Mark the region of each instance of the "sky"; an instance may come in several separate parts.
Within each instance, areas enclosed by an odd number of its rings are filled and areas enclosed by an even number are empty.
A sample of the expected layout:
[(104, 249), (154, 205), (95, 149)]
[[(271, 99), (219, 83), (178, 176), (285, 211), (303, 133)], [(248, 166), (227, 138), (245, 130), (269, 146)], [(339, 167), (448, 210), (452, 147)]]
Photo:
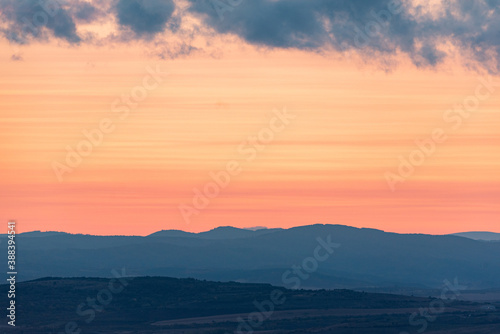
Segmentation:
[(0, 221), (17, 220), (17, 232), (37, 230), (106, 235), (146, 235), (165, 228), (197, 232), (221, 226), (249, 227), (254, 226), (283, 227), (316, 224), (339, 224), (380, 229), (393, 232), (442, 234), (466, 231), (500, 231), (500, 109), (500, 39), (500, 4), (495, 1), (422, 1), (232, 0), (164, 1), (116, 0), (110, 1), (0, 0), (0, 177)]

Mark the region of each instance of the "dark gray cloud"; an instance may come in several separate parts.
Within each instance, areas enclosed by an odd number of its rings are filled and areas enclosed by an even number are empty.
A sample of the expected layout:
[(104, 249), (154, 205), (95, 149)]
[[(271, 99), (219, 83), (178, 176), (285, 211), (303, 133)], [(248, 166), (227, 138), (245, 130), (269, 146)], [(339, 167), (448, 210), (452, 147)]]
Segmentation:
[(448, 0), (443, 2), (444, 12), (437, 17), (430, 15), (421, 7), (410, 7), (409, 1), (387, 0), (191, 0), (190, 11), (201, 18), (204, 23), (218, 32), (235, 34), (250, 43), (266, 47), (308, 49), (320, 51), (327, 48), (333, 48), (339, 50), (355, 50), (367, 58), (395, 54), (399, 52), (407, 54), (417, 66), (436, 66), (448, 55), (440, 48), (444, 43), (451, 42), (458, 46), (476, 61), (494, 63), (494, 70), (499, 71), (498, 56), (500, 49), (500, 0)]
[(175, 5), (172, 0), (119, 0), (116, 5), (116, 15), (120, 25), (130, 28), (133, 32), (139, 36), (150, 36), (165, 30), (167, 22), (170, 20), (175, 9)]
[[(290, 48), (321, 52), (333, 49), (340, 51), (354, 50), (365, 59), (391, 63), (391, 56), (404, 53), (418, 66), (436, 66), (449, 56), (459, 53), (466, 58), (468, 66), (482, 66), (493, 72), (500, 72), (500, 0), (443, 0), (441, 10), (430, 13), (425, 8), (412, 6), (410, 0), (190, 0), (188, 8), (176, 8), (176, 3), (172, 0), (95, 0), (91, 3), (80, 0), (0, 0), (0, 17), (4, 23), (1, 33), (13, 42), (26, 43), (33, 39), (47, 40), (53, 37), (65, 40), (72, 44), (81, 43), (82, 39), (77, 30), (78, 25), (88, 23), (103, 18), (109, 22), (115, 20), (122, 29), (119, 41), (126, 42), (132, 39), (152, 40), (165, 31), (176, 33), (179, 38), (193, 40), (199, 33), (210, 39), (215, 34), (234, 34), (249, 43), (266, 48)], [(201, 19), (203, 28), (197, 27), (189, 31), (179, 28), (185, 15), (194, 15)], [(182, 51), (188, 54), (195, 49), (185, 41)]]
[(88, 2), (82, 1), (73, 1), (71, 8), (71, 13), (73, 17), (76, 22), (89, 23), (94, 21), (102, 17), (106, 14), (101, 10)]
[(2, 31), (5, 37), (14, 42), (21, 43), (28, 43), (30, 38), (39, 39), (45, 39), (51, 37), (47, 33), (53, 36), (67, 41), (70, 43), (79, 43), (82, 39), (77, 35), (75, 22), (67, 10), (57, 0), (47, 0), (43, 1), (37, 0), (0, 0), (0, 16), (7, 25)]

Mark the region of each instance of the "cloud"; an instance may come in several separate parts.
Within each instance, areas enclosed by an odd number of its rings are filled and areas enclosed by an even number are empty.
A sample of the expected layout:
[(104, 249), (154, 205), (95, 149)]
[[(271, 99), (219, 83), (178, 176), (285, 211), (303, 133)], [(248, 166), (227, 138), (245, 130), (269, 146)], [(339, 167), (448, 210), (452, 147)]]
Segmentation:
[(490, 62), (496, 71), (500, 70), (498, 59), (500, 52), (500, 1), (492, 0), (442, 0), (440, 16), (425, 10), (424, 6), (414, 6), (411, 1), (384, 0), (212, 0), (192, 0), (189, 10), (201, 19), (205, 25), (222, 34), (233, 34), (250, 43), (260, 46), (272, 48), (293, 48), (307, 50), (320, 51), (333, 48), (339, 51), (354, 50), (366, 58), (390, 56), (399, 53), (407, 54), (417, 66), (435, 66), (444, 60), (451, 51), (446, 51), (446, 44), (451, 43), (478, 62)]
[[(156, 45), (163, 43), (165, 52), (159, 52), (164, 56), (187, 55), (200, 49), (199, 45), (193, 47), (192, 42), (199, 37), (206, 39), (209, 46), (212, 38), (219, 36), (236, 36), (247, 43), (266, 48), (307, 50), (313, 52), (355, 52), (364, 59), (389, 64), (401, 54), (407, 55), (417, 67), (435, 67), (448, 58), (458, 55), (464, 59), (467, 66), (486, 68), (492, 72), (500, 72), (500, 0), (436, 0), (437, 6), (431, 7), (431, 2), (418, 2), (424, 5), (415, 5), (416, 1), (407, 0), (203, 0), (94, 0), (90, 2), (79, 0), (0, 0), (0, 18), (4, 21), (0, 32), (12, 42), (25, 43), (35, 40), (61, 39), (73, 44), (99, 42), (94, 31), (86, 32), (84, 25), (96, 21), (117, 24), (120, 32), (112, 31), (108, 36), (114, 41), (125, 43), (135, 39)], [(81, 36), (93, 36), (84, 40)]]
[(116, 7), (116, 13), (119, 24), (122, 26), (130, 28), (137, 36), (150, 36), (164, 31), (167, 23), (172, 16), (175, 9), (175, 5), (172, 0), (118, 0)]
[(13, 54), (11, 57), (11, 61), (23, 61), (23, 59), (22, 55), (18, 54)]
[(27, 43), (30, 38), (39, 39), (46, 39), (50, 37), (45, 34), (48, 32), (55, 37), (65, 40), (70, 43), (79, 43), (81, 40), (76, 31), (76, 25), (68, 11), (56, 0), (47, 0), (43, 1), (35, 0), (0, 0), (0, 14), (2, 18), (7, 25), (2, 31), (5, 37), (14, 42), (21, 43)]
[(237, 5), (230, 5), (228, 1), (222, 0), (194, 0), (189, 10), (196, 14), (200, 14), (206, 24), (220, 33), (233, 33), (251, 43), (266, 46), (281, 48), (306, 48), (313, 49), (322, 46), (328, 38), (321, 21), (315, 18), (315, 6), (309, 1), (294, 0), (284, 1), (249, 0), (234, 1)]
[(83, 1), (73, 1), (71, 8), (71, 13), (73, 17), (76, 22), (88, 23), (92, 22), (105, 15), (100, 9), (92, 5), (91, 3)]

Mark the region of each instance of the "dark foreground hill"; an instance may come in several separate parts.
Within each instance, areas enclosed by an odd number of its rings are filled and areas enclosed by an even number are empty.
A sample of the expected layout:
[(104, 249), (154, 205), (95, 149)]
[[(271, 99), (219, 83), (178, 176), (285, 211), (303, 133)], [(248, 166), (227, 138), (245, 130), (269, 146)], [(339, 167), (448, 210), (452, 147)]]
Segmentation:
[[(357, 289), (380, 288), (440, 288), (445, 280), (459, 279), (460, 284), (470, 289), (500, 288), (500, 242), (487, 242), (449, 235), (443, 236), (389, 233), (372, 229), (362, 229), (338, 225), (313, 225), (284, 229), (259, 230), (255, 231), (224, 227), (198, 234), (179, 231), (162, 231), (146, 237), (134, 236), (99, 236), (36, 232), (18, 235), (17, 240), (18, 280), (26, 280), (49, 276), (68, 277), (110, 277), (112, 269), (125, 267), (132, 276), (153, 276), (188, 277), (218, 281), (230, 281), (266, 283), (292, 288), (297, 287), (296, 281), (299, 274), (287, 274), (293, 266), (308, 267), (307, 279), (301, 279), (300, 288), (342, 288)], [(316, 263), (310, 259), (316, 256), (322, 259)]]
[[(244, 284), (232, 282), (225, 283), (160, 277), (126, 277), (123, 272), (114, 272), (114, 279), (92, 278), (48, 278), (18, 283), (16, 298), (16, 333), (34, 334), (39, 333), (182, 333), (186, 334), (205, 333), (217, 334), (232, 333), (276, 333), (399, 334), (403, 331), (415, 333), (424, 328), (429, 333), (500, 333), (500, 315), (491, 304), (486, 305), (468, 302), (427, 298), (358, 292), (347, 290), (290, 290), (265, 284)], [(0, 332), (7, 333), (9, 329), (1, 323)], [(7, 285), (1, 285), (0, 290), (7, 291)]]

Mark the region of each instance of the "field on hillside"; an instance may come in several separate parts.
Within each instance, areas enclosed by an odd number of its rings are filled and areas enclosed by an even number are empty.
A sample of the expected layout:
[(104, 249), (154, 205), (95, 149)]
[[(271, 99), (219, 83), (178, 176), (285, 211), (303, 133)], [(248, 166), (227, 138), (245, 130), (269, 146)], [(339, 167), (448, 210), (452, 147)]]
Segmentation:
[[(241, 333), (303, 333), (398, 334), (403, 331), (414, 333), (425, 327), (426, 333), (491, 333), (500, 332), (500, 303), (490, 304), (395, 295), (358, 292), (347, 290), (289, 290), (265, 284), (246, 284), (231, 282), (226, 283), (158, 277), (123, 277), (114, 279), (94, 278), (48, 278), (18, 284), (16, 333), (63, 333), (69, 329), (69, 333), (112, 333), (179, 333), (188, 334), (203, 333), (210, 334)], [(493, 306), (497, 309), (489, 309), (485, 306)]]

